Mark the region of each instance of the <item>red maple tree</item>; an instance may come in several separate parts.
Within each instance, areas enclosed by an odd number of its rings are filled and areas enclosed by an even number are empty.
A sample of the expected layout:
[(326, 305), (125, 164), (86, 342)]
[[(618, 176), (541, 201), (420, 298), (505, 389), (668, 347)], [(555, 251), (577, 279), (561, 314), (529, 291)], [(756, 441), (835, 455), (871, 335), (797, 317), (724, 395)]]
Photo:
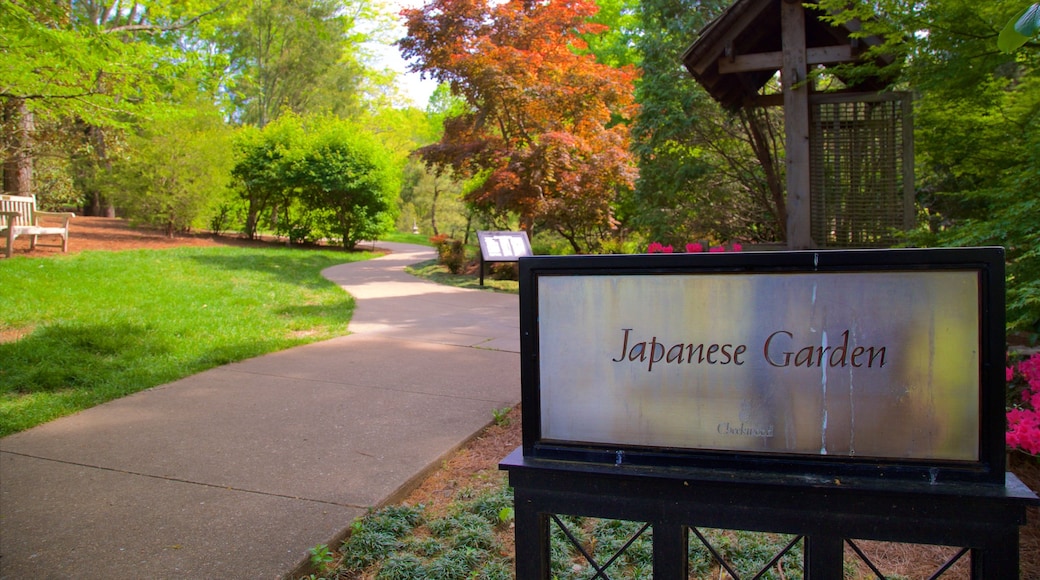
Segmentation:
[(467, 200), (484, 210), (519, 216), (521, 226), (530, 232), (536, 224), (559, 232), (577, 252), (592, 251), (615, 225), (611, 205), (619, 193), (632, 188), (638, 171), (629, 150), (627, 121), (636, 113), (632, 87), (638, 71), (599, 64), (587, 51), (583, 36), (602, 32), (606, 28), (588, 20), (599, 8), (590, 0), (510, 0), (502, 4), (480, 0), (432, 0), (420, 9), (404, 9), (408, 35), (398, 43), (413, 72), (449, 85), (454, 93), (464, 99), (468, 111), (447, 120), (442, 140), (419, 151), (427, 162), (449, 166), (464, 176), (482, 175), (481, 184), (468, 194)]

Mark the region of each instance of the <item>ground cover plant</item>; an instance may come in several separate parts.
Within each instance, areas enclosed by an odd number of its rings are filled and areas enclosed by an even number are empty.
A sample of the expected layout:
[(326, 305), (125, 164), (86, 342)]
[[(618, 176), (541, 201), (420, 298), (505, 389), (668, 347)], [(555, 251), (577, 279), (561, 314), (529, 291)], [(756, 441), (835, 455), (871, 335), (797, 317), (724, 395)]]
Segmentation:
[(172, 249), (80, 253), (41, 259), (14, 258), (0, 262), (0, 273), (5, 299), (0, 321), (0, 436), (20, 431), (58, 417), (223, 364), (345, 334), (354, 304), (351, 297), (319, 274), (329, 266), (373, 257), (371, 253), (273, 247), (181, 247)]

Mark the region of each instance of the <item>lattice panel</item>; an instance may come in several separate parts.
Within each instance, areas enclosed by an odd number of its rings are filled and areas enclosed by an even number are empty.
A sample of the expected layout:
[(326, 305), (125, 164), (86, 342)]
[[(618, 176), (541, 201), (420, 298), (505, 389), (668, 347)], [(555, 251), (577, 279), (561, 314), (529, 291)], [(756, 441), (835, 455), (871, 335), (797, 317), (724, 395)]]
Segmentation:
[(811, 141), (812, 235), (814, 240), (820, 247), (885, 247), (895, 244), (899, 231), (910, 226), (912, 217), (912, 132), (906, 124), (911, 123), (908, 94), (882, 100), (818, 103), (811, 106)]

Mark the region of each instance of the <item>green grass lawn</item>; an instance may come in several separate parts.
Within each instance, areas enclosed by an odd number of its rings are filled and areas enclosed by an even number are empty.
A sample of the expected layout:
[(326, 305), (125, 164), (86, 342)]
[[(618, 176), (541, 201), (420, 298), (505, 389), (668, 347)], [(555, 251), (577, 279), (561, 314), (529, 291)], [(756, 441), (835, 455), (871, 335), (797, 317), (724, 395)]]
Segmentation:
[(446, 267), (440, 264), (435, 259), (418, 263), (405, 268), (405, 271), (412, 275), (441, 284), (464, 288), (488, 290), (515, 294), (519, 292), (519, 282), (514, 280), (494, 280), (486, 276), (484, 282), (484, 287), (480, 287), (479, 276), (471, 274), (451, 274)]
[(372, 253), (276, 248), (185, 247), (176, 249), (115, 252), (90, 252), (44, 259), (11, 259), (0, 261), (0, 336), (8, 337), (0, 342), (0, 437), (74, 412), (217, 366), (298, 345), (346, 334), (354, 303), (351, 297), (319, 274), (328, 266), (371, 258)]

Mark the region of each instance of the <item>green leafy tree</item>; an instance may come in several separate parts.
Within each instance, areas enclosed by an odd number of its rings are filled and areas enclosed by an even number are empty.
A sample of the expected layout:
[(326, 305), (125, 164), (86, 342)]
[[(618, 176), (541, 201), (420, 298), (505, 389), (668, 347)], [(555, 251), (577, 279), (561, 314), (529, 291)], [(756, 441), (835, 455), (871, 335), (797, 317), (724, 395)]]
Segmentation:
[(778, 159), (781, 130), (778, 112), (760, 109), (730, 113), (723, 111), (680, 65), (682, 54), (696, 38), (698, 31), (731, 3), (725, 0), (644, 0), (639, 6), (640, 33), (634, 43), (641, 56), (643, 75), (635, 94), (641, 108), (633, 127), (633, 149), (639, 157), (640, 176), (632, 199), (626, 204), (627, 222), (654, 240), (680, 245), (696, 239), (706, 238), (775, 241), (783, 239), (784, 215), (783, 177)]
[(199, 109), (177, 116), (166, 117), (149, 124), (130, 136), (124, 157), (115, 159), (110, 170), (105, 172), (103, 181), (107, 197), (115, 202), (131, 220), (161, 228), (169, 235), (196, 227), (206, 226), (226, 195), (232, 160), (230, 153), (231, 132), (212, 105), (203, 105)]
[(436, 236), (443, 233), (453, 237), (459, 232), (466, 231), (470, 215), (462, 199), (465, 183), (455, 178), (450, 168), (439, 168), (431, 166), (417, 157), (410, 160), (404, 172), (404, 183), (400, 196), (401, 205), (407, 209), (410, 219), (404, 222), (399, 222), (399, 229), (409, 229), (414, 225), (418, 226), (421, 232)]
[(330, 112), (345, 117), (355, 116), (364, 110), (363, 100), (378, 98), (392, 80), (367, 66), (371, 56), (364, 43), (378, 39), (388, 17), (377, 4), (368, 0), (258, 0), (242, 3), (238, 14), (209, 36), (209, 44), (228, 59), (224, 88), (230, 99), (233, 118), (239, 122), (263, 127), (286, 110), (300, 114)]
[(311, 123), (311, 129), (303, 145), (304, 151), (290, 170), (290, 181), (299, 189), (298, 197), (306, 211), (304, 217), (320, 236), (340, 241), (345, 248), (353, 249), (360, 240), (375, 239), (392, 229), (396, 215), (394, 200), (398, 190), (398, 176), (391, 153), (375, 136), (347, 122), (325, 118)]
[(72, 158), (72, 178), (79, 189), (90, 199), (89, 212), (97, 212), (103, 204), (96, 187), (98, 170), (108, 166), (108, 154), (118, 151), (123, 129), (165, 115), (175, 84), (199, 74), (196, 64), (173, 39), (182, 37), (198, 23), (223, 8), (216, 0), (158, 1), (149, 3), (78, 0), (70, 2), (0, 2), (0, 74), (5, 79), (0, 92), (5, 124), (0, 154), (4, 155), (5, 187), (18, 192), (32, 192), (32, 161), (40, 152)]
[(376, 136), (355, 124), (326, 115), (303, 117), (291, 113), (283, 115), (262, 129), (245, 128), (235, 142), (236, 161), (232, 173), (234, 185), (249, 204), (251, 218), (247, 223), (247, 234), (255, 237), (262, 216), (268, 216), (266, 225), (287, 234), (293, 241), (331, 238), (352, 249), (360, 239), (373, 238), (393, 227), (396, 210), (394, 202), (398, 186), (393, 155)]
[[(252, 126), (243, 127), (236, 136), (233, 146), (235, 158), (235, 164), (231, 172), (233, 186), (248, 206), (244, 231), (250, 239), (255, 239), (262, 224), (274, 229), (277, 223), (277, 209), (289, 207), (293, 186), (289, 171), (298, 156), (302, 155), (303, 126), (299, 117), (295, 115), (284, 115), (262, 129)], [(261, 223), (263, 218), (268, 218), (267, 224)]]

